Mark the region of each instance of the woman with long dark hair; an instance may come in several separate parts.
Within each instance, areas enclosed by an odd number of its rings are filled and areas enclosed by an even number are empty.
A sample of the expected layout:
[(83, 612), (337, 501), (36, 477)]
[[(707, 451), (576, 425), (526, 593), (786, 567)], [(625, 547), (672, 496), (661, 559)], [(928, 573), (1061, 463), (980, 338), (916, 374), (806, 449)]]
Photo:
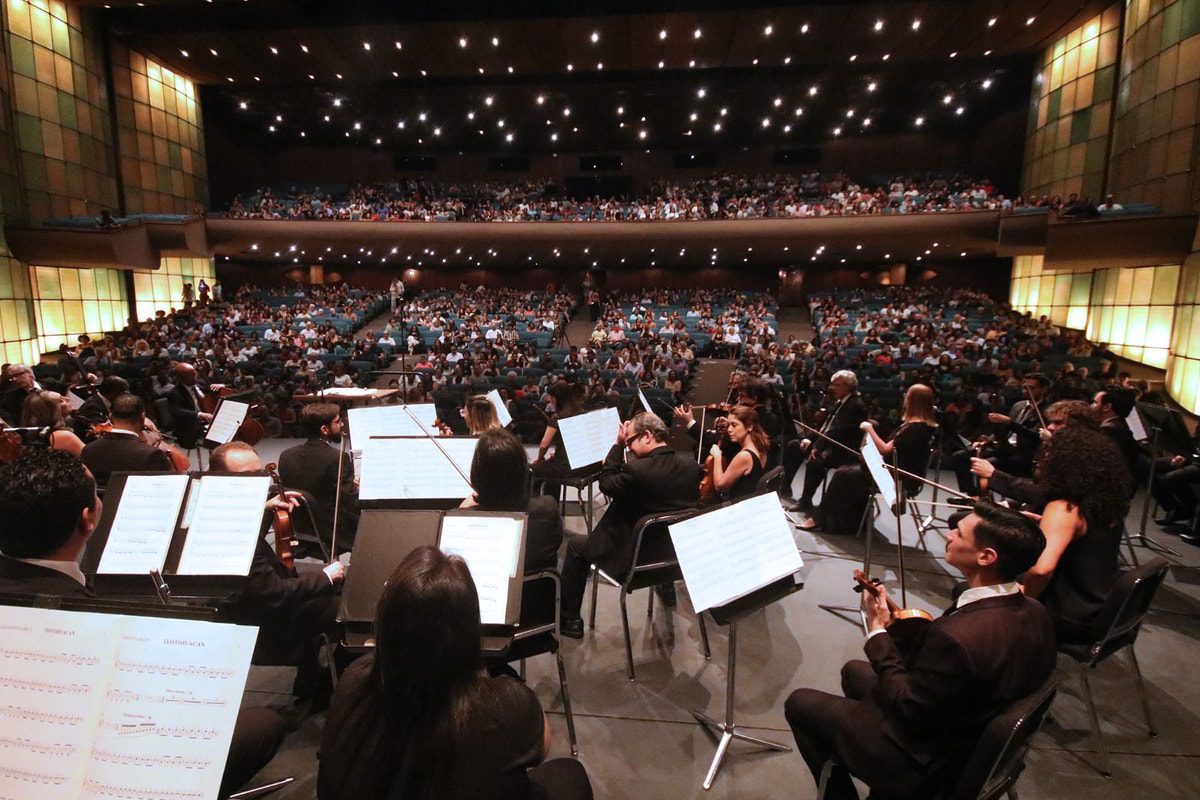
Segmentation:
[(1126, 461), (1117, 445), (1107, 435), (1086, 426), (1070, 425), (1056, 431), (1040, 450), (1036, 472), (1037, 485), (1046, 502), (1039, 524), (1046, 538), (1046, 548), (1036, 564), (1023, 576), (1024, 593), (1040, 599), (1054, 617), (1060, 641), (1089, 641), (1099, 635), (1091, 626), (1100, 615), (1119, 576), (1118, 555), (1129, 505), (1131, 479)]
[[(578, 386), (565, 380), (558, 380), (547, 391), (554, 406), (553, 416), (547, 424), (539, 446), (538, 456), (533, 466), (534, 475), (540, 483), (540, 493), (557, 499), (561, 491), (561, 480), (571, 471), (562, 438), (558, 425), (559, 420), (583, 413), (582, 394)], [(547, 454), (553, 446), (553, 452), (548, 459)]]
[(717, 491), (724, 494), (731, 500), (736, 500), (753, 494), (760, 478), (765, 471), (764, 464), (769, 446), (768, 436), (759, 422), (758, 414), (751, 406), (739, 405), (732, 408), (727, 418), (726, 436), (741, 449), (726, 464), (720, 445), (714, 443), (709, 454), (713, 459), (713, 483)]
[(477, 591), (464, 561), (426, 545), (411, 552), (390, 576), (377, 605), (375, 651), (353, 663), (340, 680), (324, 727), (317, 784), (318, 800), (508, 800), (545, 796), (586, 800), (592, 796), (586, 773), (577, 761), (562, 758), (537, 766), (549, 751), (549, 733), (539, 701), (529, 688), (510, 678), (485, 678), (481, 673), (480, 615)]
[(563, 524), (557, 500), (546, 496), (530, 497), (531, 473), (524, 447), (514, 435), (500, 427), (483, 432), (478, 440), (470, 471), (470, 479), (475, 493), (463, 501), (460, 507), (489, 511), (524, 512), (528, 513), (524, 568), (526, 573), (555, 568), (563, 535)]

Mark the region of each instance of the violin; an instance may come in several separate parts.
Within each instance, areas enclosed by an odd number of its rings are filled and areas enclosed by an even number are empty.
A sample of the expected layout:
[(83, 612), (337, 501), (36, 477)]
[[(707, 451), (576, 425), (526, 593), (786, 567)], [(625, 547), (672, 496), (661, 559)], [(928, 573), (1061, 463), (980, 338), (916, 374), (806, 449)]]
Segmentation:
[[(167, 455), (171, 463), (173, 472), (184, 473), (190, 471), (191, 467), (190, 459), (186, 453), (175, 446), (167, 442), (165, 436), (155, 428), (145, 428), (138, 436), (139, 441), (154, 447)], [(111, 421), (91, 423), (89, 430), (91, 437), (98, 438), (108, 434), (114, 429)]]
[(20, 458), (24, 452), (24, 446), (21, 438), (19, 434), (9, 431), (0, 432), (0, 463), (10, 463)]
[[(701, 500), (709, 500), (717, 497), (720, 493), (717, 489), (715, 483), (715, 457), (711, 454), (706, 457), (703, 467), (704, 471), (700, 484), (700, 496)], [(717, 434), (716, 442), (718, 445), (727, 440), (727, 428), (721, 428)]]
[[(983, 454), (987, 448), (995, 444), (996, 439), (994, 435), (988, 435), (976, 441), (972, 446), (976, 457), (981, 459), (985, 457)], [(981, 497), (986, 497), (990, 496), (989, 481), (988, 477), (978, 476), (978, 481)]]
[[(927, 625), (933, 621), (932, 615), (923, 609), (915, 608), (902, 609), (891, 597), (886, 597), (887, 604), (892, 617), (885, 627), (888, 632), (899, 641), (910, 642), (924, 634)], [(858, 588), (877, 598), (881, 595), (877, 582), (871, 579), (861, 569), (855, 569), (852, 574)]]
[[(272, 527), (274, 531), (275, 551), (281, 562), (289, 569), (294, 569), (295, 558), (292, 549), (300, 543), (295, 539), (290, 516), (290, 511), (285, 508), (276, 508), (271, 511), (273, 516)], [(279, 494), (283, 493), (283, 485), (277, 470), (277, 464), (272, 462), (267, 464), (265, 468), (273, 481), (272, 494)]]
[(435, 417), (434, 424), (441, 436), (452, 436), (453, 432), (450, 425), (436, 418)]

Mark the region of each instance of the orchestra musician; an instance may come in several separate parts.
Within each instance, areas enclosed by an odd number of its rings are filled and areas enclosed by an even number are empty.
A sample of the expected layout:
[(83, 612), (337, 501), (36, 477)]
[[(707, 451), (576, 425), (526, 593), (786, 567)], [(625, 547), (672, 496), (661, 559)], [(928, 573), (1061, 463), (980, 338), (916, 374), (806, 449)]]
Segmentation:
[(530, 497), (531, 474), (525, 449), (515, 435), (497, 426), (482, 433), (476, 446), (470, 470), (470, 484), (475, 492), (463, 501), (459, 507), (496, 512), (523, 512), (528, 513), (524, 569), (526, 574), (556, 567), (564, 529), (558, 501), (545, 495)]
[(440, 800), (591, 800), (592, 793), (585, 769), (576, 759), (544, 760), (550, 749), (550, 731), (534, 691), (512, 677), (489, 677), (482, 675), (479, 600), (474, 582), (464, 560), (425, 545), (410, 552), (388, 578), (377, 606), (375, 650), (347, 667), (340, 680), (323, 729), (316, 793), (318, 800), (387, 800), (391, 798), (436, 798)]
[(558, 420), (584, 413), (580, 389), (576, 385), (564, 380), (558, 380), (547, 391), (554, 405), (554, 413), (546, 425), (539, 447), (537, 458), (533, 465), (533, 474), (540, 487), (539, 493), (553, 497), (557, 499), (561, 492), (561, 482), (570, 472), (569, 461), (558, 424)]
[[(678, 453), (668, 445), (668, 428), (657, 415), (642, 411), (622, 424), (615, 443), (605, 459), (599, 481), (600, 489), (611, 502), (590, 536), (575, 536), (568, 539), (562, 570), (562, 616), (559, 632), (572, 638), (583, 638), (583, 623), (580, 613), (590, 567), (594, 563), (612, 577), (622, 577), (631, 566), (634, 544), (632, 535), (638, 519), (648, 514), (676, 511), (695, 507), (699, 499), (699, 487), (702, 471), (690, 454)], [(626, 460), (626, 449), (631, 457)]]
[(1057, 431), (1040, 452), (1036, 481), (1045, 503), (1039, 523), (1047, 541), (1045, 551), (1023, 578), (1024, 593), (1041, 600), (1054, 618), (1060, 642), (1093, 642), (1104, 632), (1092, 629), (1120, 575), (1118, 557), (1131, 495), (1131, 477), (1119, 448), (1104, 434), (1082, 425), (1071, 425)]
[(887, 628), (893, 617), (882, 586), (879, 598), (864, 591), (862, 600), (869, 630), (864, 648), (868, 661), (849, 661), (842, 669), (843, 697), (812, 689), (796, 689), (785, 702), (785, 713), (801, 755), (817, 781), (827, 760), (836, 760), (824, 796), (833, 800), (858, 797), (851, 775), (868, 784), (874, 797), (936, 797), (951, 786), (988, 722), (1015, 702), (1037, 691), (1054, 671), (1056, 656), (1054, 626), (1044, 606), (1022, 593), (1015, 578), (1036, 562), (1046, 542), (1036, 525), (1020, 513), (981, 502), (949, 533), (945, 561), (962, 572), (967, 586), (950, 609), (926, 626), (922, 637), (900, 643)]
[(108, 421), (111, 404), (117, 397), (130, 391), (129, 383), (122, 377), (111, 375), (101, 379), (96, 391), (86, 398), (72, 416), (74, 431), (81, 440), (87, 442), (96, 437), (92, 433), (93, 427)]
[(174, 425), (174, 432), (181, 446), (187, 449), (193, 449), (202, 438), (207, 426), (212, 420), (212, 414), (203, 410), (203, 402), (207, 395), (207, 391), (215, 391), (222, 387), (218, 384), (203, 386), (198, 380), (195, 366), (186, 362), (179, 362), (173, 367), (176, 379), (174, 388), (168, 396), (168, 402)]
[[(1148, 470), (1148, 461), (1142, 453), (1126, 420), (1130, 413), (1134, 411), (1136, 394), (1133, 390), (1112, 386), (1107, 386), (1094, 395), (1092, 406), (1099, 418), (1100, 430), (1118, 446), (1135, 481)], [(1136, 492), (1136, 485), (1131, 489)]]
[(495, 408), (485, 394), (476, 394), (467, 397), (461, 410), (461, 414), (470, 435), (477, 436), (489, 430), (502, 428), (501, 427)]
[(850, 453), (823, 440), (802, 439), (800, 443), (802, 452), (807, 458), (801, 496), (796, 503), (788, 506), (788, 510), (801, 512), (805, 516), (801, 520), (801, 525), (812, 525), (811, 513), (813, 508), (812, 501), (828, 470), (854, 462), (862, 434), (859, 427), (868, 417), (867, 409), (857, 391), (858, 378), (851, 370), (840, 370), (830, 377), (829, 391), (833, 401), (828, 410), (827, 416), (820, 428), (821, 433), (849, 448)]
[(112, 401), (109, 417), (112, 429), (99, 438), (89, 443), (83, 448), (80, 458), (92, 473), (100, 487), (104, 488), (113, 472), (153, 471), (171, 471), (174, 467), (170, 456), (161, 449), (145, 442), (143, 435), (146, 429), (145, 408), (143, 400), (135, 395), (127, 393), (118, 396)]
[(1200, 545), (1200, 530), (1185, 527), (1195, 518), (1198, 503), (1197, 490), (1200, 486), (1200, 426), (1193, 435), (1191, 452), (1187, 454), (1164, 455), (1158, 458), (1151, 490), (1153, 496), (1165, 513), (1163, 517), (1155, 521), (1168, 532), (1177, 533), (1187, 543)]
[[(1040, 429), (1043, 423), (1049, 379), (1043, 373), (1030, 373), (1020, 381), (1026, 398), (1015, 402), (1007, 415), (994, 412), (987, 414), (987, 421), (997, 429), (995, 452), (986, 458), (1006, 473), (1022, 477), (1032, 476), (1034, 456), (1041, 442)], [(980, 456), (974, 448), (957, 452), (952, 459), (960, 491), (967, 495), (977, 495), (976, 482), (971, 470), (971, 458)]]
[(284, 485), (289, 489), (308, 492), (315, 500), (312, 510), (319, 536), (328, 544), (332, 542), (336, 502), (337, 506), (337, 542), (339, 550), (349, 550), (352, 546), (359, 519), (358, 487), (354, 475), (352, 460), (348, 455), (341, 457), (339, 475), (339, 451), (344, 427), (339, 406), (329, 403), (310, 403), (302, 408), (300, 415), (300, 431), (307, 441), (283, 451), (279, 459), (279, 473)]
[(0, 386), (0, 415), (11, 424), (15, 425), (19, 423), (24, 403), (27, 396), (40, 389), (33, 372), (29, 366), (22, 364), (10, 364), (5, 367)]
[[(931, 388), (922, 384), (915, 384), (906, 391), (901, 412), (902, 423), (886, 441), (880, 437), (871, 421), (860, 422), (860, 429), (870, 436), (886, 462), (914, 475), (926, 475), (931, 445), (938, 428), (934, 408), (934, 395)], [(875, 483), (863, 464), (854, 463), (833, 470), (819, 506), (813, 509), (810, 522), (799, 525), (801, 529), (810, 531), (825, 528), (835, 533), (854, 534)], [(906, 494), (913, 495), (919, 491), (922, 482), (912, 477), (902, 475), (902, 485)]]
[(754, 493), (758, 483), (765, 470), (764, 465), (769, 444), (767, 433), (760, 424), (755, 408), (738, 404), (729, 411), (725, 430), (727, 438), (740, 449), (727, 463), (720, 444), (714, 443), (711, 448), (713, 485), (716, 491), (725, 495), (731, 500), (741, 499)]
[[(324, 709), (333, 690), (329, 674), (318, 662), (320, 634), (337, 630), (336, 618), (340, 601), (339, 589), (345, 576), (345, 566), (337, 560), (322, 569), (307, 570), (301, 573), (283, 562), (265, 538), (273, 518), (272, 510), (278, 507), (291, 512), (298, 504), (294, 492), (285, 491), (268, 499), (248, 578), (241, 591), (222, 606), (222, 616), (226, 621), (259, 627), (253, 663), (273, 665), (293, 664), (298, 667), (292, 695), (307, 704), (310, 711)], [(212, 451), (209, 468), (212, 472), (261, 473), (264, 465), (250, 444), (234, 441), (219, 446)]]
[[(11, 522), (0, 527), (0, 597), (52, 596), (78, 598), (93, 597), (78, 563), (101, 515), (103, 505), (96, 491), (96, 482), (83, 463), (62, 451), (32, 450), (15, 461), (0, 466), (0, 518)], [(274, 757), (286, 733), (284, 719), (269, 708), (249, 707), (239, 710), (221, 785), (221, 797), (240, 788)]]
[(27, 395), (22, 412), (21, 426), (49, 429), (49, 449), (65, 451), (78, 459), (85, 445), (67, 424), (66, 417), (70, 412), (70, 406), (62, 395), (56, 392), (43, 390), (34, 392)]

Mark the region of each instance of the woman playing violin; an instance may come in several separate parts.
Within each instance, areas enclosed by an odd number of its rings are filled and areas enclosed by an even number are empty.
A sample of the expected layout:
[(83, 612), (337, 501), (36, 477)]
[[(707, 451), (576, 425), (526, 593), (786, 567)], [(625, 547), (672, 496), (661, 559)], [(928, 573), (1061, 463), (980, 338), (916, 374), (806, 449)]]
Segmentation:
[(759, 423), (758, 416), (754, 409), (743, 405), (732, 407), (727, 418), (725, 433), (729, 440), (741, 448), (727, 463), (719, 444), (714, 444), (711, 449), (713, 482), (716, 491), (726, 494), (733, 501), (753, 493), (763, 472), (769, 441), (766, 433)]
[(85, 446), (77, 435), (68, 428), (65, 418), (70, 412), (70, 406), (61, 394), (51, 391), (31, 392), (25, 399), (22, 410), (22, 425), (28, 427), (49, 428), (49, 449), (65, 451), (78, 459)]

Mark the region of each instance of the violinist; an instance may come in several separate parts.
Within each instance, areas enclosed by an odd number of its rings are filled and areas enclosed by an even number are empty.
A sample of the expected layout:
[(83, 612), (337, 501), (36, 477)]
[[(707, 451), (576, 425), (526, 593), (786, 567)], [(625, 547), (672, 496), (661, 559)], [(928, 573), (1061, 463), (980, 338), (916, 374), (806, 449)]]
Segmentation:
[(953, 462), (959, 488), (964, 494), (973, 495), (977, 493), (974, 477), (971, 472), (971, 457), (984, 457), (1004, 472), (1025, 478), (1032, 475), (1034, 456), (1041, 442), (1039, 431), (1044, 425), (1046, 398), (1050, 381), (1043, 373), (1031, 373), (1022, 378), (1021, 385), (1026, 398), (1015, 402), (1007, 415), (995, 412), (987, 414), (987, 420), (997, 432), (991, 452), (981, 454), (976, 448), (960, 451), (954, 455)]
[(467, 397), (461, 410), (461, 415), (471, 436), (478, 436), (489, 430), (501, 428), (495, 408), (485, 394), (476, 394)]
[[(298, 667), (293, 687), (294, 698), (308, 705), (307, 711), (321, 710), (327, 705), (332, 689), (328, 673), (317, 661), (321, 633), (335, 631), (340, 587), (345, 575), (345, 566), (337, 560), (322, 569), (307, 570), (302, 573), (284, 563), (264, 538), (273, 519), (272, 510), (279, 507), (289, 511), (297, 508), (297, 493), (284, 491), (268, 499), (258, 542), (251, 564), (248, 580), (240, 592), (222, 606), (222, 617), (229, 622), (260, 627), (252, 663), (278, 665), (283, 663)], [(246, 443), (234, 441), (217, 447), (211, 454), (210, 470), (214, 472), (262, 473), (263, 466), (258, 454)]]
[(49, 391), (37, 391), (27, 395), (22, 412), (21, 425), (25, 427), (49, 428), (49, 449), (64, 451), (79, 459), (85, 445), (66, 423), (66, 417), (70, 412), (69, 405), (60, 393)]
[(114, 400), (122, 394), (129, 392), (129, 383), (123, 378), (111, 374), (101, 380), (96, 391), (89, 396), (72, 415), (74, 429), (77, 436), (86, 442), (94, 438), (92, 428), (108, 421), (110, 409)]
[(732, 459), (727, 460), (720, 445), (715, 443), (710, 450), (713, 488), (731, 500), (741, 499), (754, 493), (760, 478), (765, 471), (766, 452), (769, 445), (767, 434), (759, 423), (756, 411), (749, 406), (737, 405), (729, 413), (725, 430), (728, 440), (740, 448)]
[(980, 502), (949, 534), (945, 560), (964, 574), (966, 586), (951, 609), (924, 627), (923, 635), (902, 651), (888, 629), (893, 614), (882, 586), (877, 596), (863, 591), (863, 603), (868, 629), (864, 650), (869, 661), (850, 661), (842, 669), (843, 697), (812, 689), (796, 689), (785, 702), (785, 713), (800, 753), (817, 781), (827, 760), (836, 760), (824, 796), (833, 800), (859, 797), (850, 776), (865, 782), (874, 793), (894, 797), (934, 797), (952, 787), (987, 724), (998, 714), (1041, 687), (1055, 669), (1056, 647), (1053, 623), (1044, 606), (1022, 594), (1015, 578), (1036, 563), (1046, 543), (1036, 524), (1018, 512)]
[(117, 472), (152, 471), (170, 471), (174, 469), (171, 458), (166, 452), (147, 443), (143, 437), (146, 426), (144, 401), (139, 397), (129, 393), (118, 395), (112, 402), (110, 412), (111, 431), (83, 447), (80, 459), (92, 472), (99, 486), (105, 487), (112, 473)]
[(339, 406), (329, 403), (310, 403), (302, 408), (300, 416), (300, 431), (307, 441), (283, 451), (279, 459), (279, 471), (283, 482), (288, 488), (308, 492), (316, 501), (311, 507), (321, 539), (330, 545), (333, 539), (335, 511), (337, 505), (337, 542), (339, 549), (350, 550), (357, 530), (359, 515), (358, 490), (351, 458), (347, 456), (340, 458), (340, 473), (338, 448), (341, 444), (344, 426)]

